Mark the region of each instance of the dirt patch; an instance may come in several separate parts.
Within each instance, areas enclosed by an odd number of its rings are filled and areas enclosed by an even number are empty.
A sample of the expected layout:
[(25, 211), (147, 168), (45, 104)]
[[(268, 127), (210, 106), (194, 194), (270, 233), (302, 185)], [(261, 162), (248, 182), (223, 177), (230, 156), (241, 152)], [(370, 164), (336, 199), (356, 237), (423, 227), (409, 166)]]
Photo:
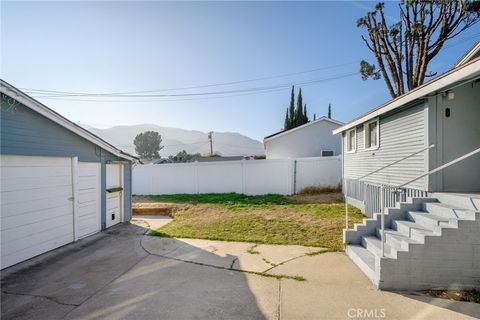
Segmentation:
[(480, 290), (476, 289), (472, 290), (464, 290), (442, 289), (434, 289), (422, 291), (423, 293), (433, 297), (452, 300), (459, 301), (473, 302), (474, 303), (480, 304)]
[(339, 192), (332, 192), (330, 193), (308, 194), (300, 194), (291, 196), (287, 196), (287, 198), (299, 203), (312, 204), (322, 204), (343, 203), (343, 197), (341, 193)]

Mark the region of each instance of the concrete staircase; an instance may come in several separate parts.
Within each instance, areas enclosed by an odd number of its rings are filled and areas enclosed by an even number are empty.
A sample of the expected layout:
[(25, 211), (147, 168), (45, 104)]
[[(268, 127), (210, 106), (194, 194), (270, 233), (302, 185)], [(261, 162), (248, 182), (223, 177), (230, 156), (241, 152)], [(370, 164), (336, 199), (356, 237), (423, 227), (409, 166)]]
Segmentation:
[(362, 224), (356, 224), (354, 229), (344, 230), (344, 240), (347, 244), (346, 253), (371, 280), (377, 288), (393, 290), (418, 290), (436, 287), (465, 288), (480, 287), (480, 195), (471, 194), (432, 193), (429, 198), (411, 198), (406, 202), (400, 203), (394, 208), (386, 208), (385, 213), (385, 235), (384, 258), (381, 253), (381, 214), (375, 214), (373, 218), (365, 219)]

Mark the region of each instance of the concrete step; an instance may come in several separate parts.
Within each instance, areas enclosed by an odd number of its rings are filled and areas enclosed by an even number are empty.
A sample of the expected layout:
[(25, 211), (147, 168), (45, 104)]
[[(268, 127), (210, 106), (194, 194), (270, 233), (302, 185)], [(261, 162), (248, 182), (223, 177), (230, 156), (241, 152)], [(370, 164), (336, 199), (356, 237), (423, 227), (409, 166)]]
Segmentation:
[(412, 221), (428, 229), (435, 230), (436, 227), (438, 227), (440, 222), (444, 222), (449, 223), (454, 220), (452, 219), (446, 218), (421, 211), (409, 211), (407, 214), (407, 218)]
[[(365, 236), (363, 237), (362, 238), (362, 245), (369, 251), (373, 254), (378, 257), (382, 257), (381, 242), (380, 238), (378, 238), (374, 236)], [(384, 252), (385, 257), (393, 259), (397, 259), (397, 250), (393, 248), (387, 243), (385, 243)]]
[[(412, 244), (421, 244), (422, 242), (414, 240), (409, 237), (404, 235), (397, 231), (392, 229), (386, 229), (385, 232), (385, 238), (386, 242), (390, 247), (395, 249), (398, 251), (408, 251), (409, 249), (409, 245)], [(379, 239), (381, 238), (381, 229), (377, 227), (376, 234)]]
[(392, 223), (392, 229), (407, 237), (411, 238), (412, 240), (424, 243), (424, 237), (426, 236), (439, 234), (437, 230), (433, 230), (420, 225), (412, 221), (404, 220), (394, 220)]
[(438, 199), (442, 203), (456, 207), (462, 208), (467, 210), (480, 211), (480, 194), (466, 194), (450, 193), (438, 192), (436, 193), (432, 193), (431, 196)]
[(372, 282), (376, 283), (375, 268), (375, 256), (365, 248), (360, 245), (347, 245), (345, 252), (350, 258), (364, 273)]
[(440, 216), (447, 218), (452, 218), (473, 220), (475, 216), (475, 211), (451, 205), (445, 203), (435, 202), (429, 203), (423, 203), (423, 210), (430, 213), (435, 215)]

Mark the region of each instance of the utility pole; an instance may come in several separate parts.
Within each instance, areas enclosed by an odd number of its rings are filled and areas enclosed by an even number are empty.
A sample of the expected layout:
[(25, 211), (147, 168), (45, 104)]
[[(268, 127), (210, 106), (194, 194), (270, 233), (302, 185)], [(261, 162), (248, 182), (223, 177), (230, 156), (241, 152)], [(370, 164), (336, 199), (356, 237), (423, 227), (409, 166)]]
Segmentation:
[(208, 136), (210, 144), (210, 156), (213, 156), (213, 141), (212, 139), (213, 131), (210, 131), (208, 134)]

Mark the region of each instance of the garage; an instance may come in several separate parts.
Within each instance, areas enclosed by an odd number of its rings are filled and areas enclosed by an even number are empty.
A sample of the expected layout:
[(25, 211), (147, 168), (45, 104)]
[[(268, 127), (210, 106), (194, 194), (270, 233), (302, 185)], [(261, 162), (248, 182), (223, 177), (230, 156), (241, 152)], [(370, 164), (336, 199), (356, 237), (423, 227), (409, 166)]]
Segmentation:
[(138, 159), (122, 151), (60, 115), (1, 79), (0, 138), (0, 194), (1, 270), (54, 249), (97, 233), (118, 223), (129, 221), (131, 217), (131, 165)]
[(73, 198), (71, 159), (67, 158), (33, 157), (17, 156), (6, 156), (2, 155), (0, 159), (1, 181), (1, 269), (68, 243), (74, 240), (73, 219), (73, 207), (72, 202)]
[(99, 163), (78, 162), (77, 199), (77, 213), (75, 221), (75, 231), (76, 239), (80, 239), (100, 231), (101, 229), (101, 205), (100, 200), (101, 196), (100, 192), (101, 178), (101, 167)]

